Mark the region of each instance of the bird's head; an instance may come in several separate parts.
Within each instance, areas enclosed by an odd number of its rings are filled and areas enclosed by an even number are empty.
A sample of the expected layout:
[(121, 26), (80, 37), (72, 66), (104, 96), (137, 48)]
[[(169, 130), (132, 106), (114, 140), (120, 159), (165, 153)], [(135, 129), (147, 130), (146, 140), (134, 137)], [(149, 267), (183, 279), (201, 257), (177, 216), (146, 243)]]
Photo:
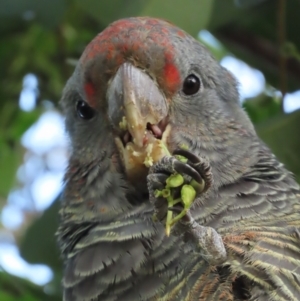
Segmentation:
[(251, 151), (252, 143), (255, 133), (251, 123), (239, 104), (239, 98), (235, 80), (231, 74), (219, 64), (199, 42), (182, 30), (165, 21), (151, 18), (141, 18), (119, 19), (102, 32), (86, 47), (72, 76), (68, 82), (63, 94), (62, 102), (65, 109), (67, 129), (70, 134), (73, 148), (73, 155), (81, 162), (87, 163), (98, 156), (111, 160), (113, 166), (127, 174), (131, 178), (143, 178), (147, 170), (147, 164), (151, 166), (151, 159), (145, 164), (149, 155), (156, 160), (165, 153), (160, 147), (162, 142), (171, 153), (175, 148), (186, 147), (197, 155), (207, 157), (211, 163), (217, 185), (232, 181), (247, 169), (255, 158), (255, 154)]

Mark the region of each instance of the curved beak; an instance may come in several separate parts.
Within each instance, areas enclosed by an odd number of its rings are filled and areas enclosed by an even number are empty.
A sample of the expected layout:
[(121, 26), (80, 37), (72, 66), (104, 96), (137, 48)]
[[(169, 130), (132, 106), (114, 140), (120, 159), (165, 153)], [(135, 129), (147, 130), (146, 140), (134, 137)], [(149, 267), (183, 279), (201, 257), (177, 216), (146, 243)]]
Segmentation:
[(132, 142), (139, 147), (143, 147), (143, 142), (148, 124), (154, 125), (157, 124), (167, 116), (168, 112), (168, 105), (165, 97), (158, 87), (155, 81), (141, 69), (136, 67), (131, 64), (126, 62), (120, 66), (116, 74), (109, 85), (107, 92), (108, 108), (109, 117), (115, 127), (128, 130), (132, 137)]

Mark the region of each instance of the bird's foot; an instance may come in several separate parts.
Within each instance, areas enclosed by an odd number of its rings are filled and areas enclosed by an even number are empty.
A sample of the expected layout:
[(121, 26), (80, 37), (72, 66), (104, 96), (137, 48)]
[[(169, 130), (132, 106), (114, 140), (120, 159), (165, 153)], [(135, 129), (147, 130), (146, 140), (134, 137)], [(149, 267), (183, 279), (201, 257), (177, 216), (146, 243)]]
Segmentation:
[(219, 265), (225, 262), (227, 258), (227, 253), (221, 236), (214, 228), (202, 226), (194, 220), (189, 210), (186, 215), (182, 219), (180, 223), (186, 227), (186, 232), (188, 240), (189, 238), (193, 243), (195, 251), (200, 253), (203, 258), (211, 265)]
[(147, 178), (150, 200), (154, 204), (155, 210), (154, 215), (154, 219), (165, 223), (166, 227), (166, 235), (169, 236), (172, 227), (180, 221), (181, 227), (185, 233), (195, 245), (195, 251), (199, 251), (204, 259), (213, 265), (223, 263), (226, 259), (226, 251), (221, 236), (212, 228), (199, 225), (193, 218), (190, 211), (190, 208), (195, 200), (206, 192), (212, 184), (213, 180), (210, 165), (205, 159), (199, 158), (187, 150), (179, 149), (174, 151), (173, 156), (163, 158), (151, 167)]
[(150, 169), (148, 177), (148, 186), (150, 195), (150, 199), (153, 203), (155, 208), (154, 218), (160, 221), (165, 221), (166, 225), (166, 234), (169, 235), (172, 226), (182, 219), (187, 213), (196, 198), (208, 190), (212, 183), (212, 178), (210, 166), (206, 160), (199, 158), (187, 150), (179, 149), (174, 151), (173, 156), (167, 156), (152, 166)]

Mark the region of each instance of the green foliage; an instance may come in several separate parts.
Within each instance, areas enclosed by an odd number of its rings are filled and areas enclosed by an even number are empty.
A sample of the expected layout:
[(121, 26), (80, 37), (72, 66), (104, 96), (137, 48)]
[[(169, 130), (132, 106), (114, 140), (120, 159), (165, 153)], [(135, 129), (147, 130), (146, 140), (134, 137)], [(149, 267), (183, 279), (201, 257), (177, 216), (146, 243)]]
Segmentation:
[(244, 101), (243, 105), (251, 119), (254, 124), (258, 124), (275, 116), (283, 114), (282, 109), (281, 99), (276, 98), (267, 96), (264, 94), (262, 94), (250, 101)]
[(166, 19), (171, 21), (175, 24), (196, 36), (200, 29), (205, 28), (209, 21), (212, 9), (214, 4), (214, 0), (202, 0), (200, 5), (195, 5), (197, 1), (190, 0), (184, 2), (184, 9), (182, 9), (183, 3), (181, 0), (137, 0), (127, 1), (126, 4), (121, 0), (102, 1), (94, 0), (77, 0), (77, 2), (82, 8), (84, 10), (92, 16), (102, 24), (107, 24), (121, 18), (135, 16), (153, 16)]
[(61, 300), (61, 296), (58, 294), (50, 294), (46, 293), (38, 286), (33, 284), (27, 280), (7, 274), (7, 273), (0, 270), (0, 300), (3, 301), (41, 301), (39, 300), (48, 301), (57, 301)]
[(21, 137), (25, 130), (29, 128), (37, 119), (41, 112), (38, 110), (31, 112), (26, 112), (20, 111), (16, 105), (12, 102), (4, 102), (2, 108), (1, 112), (0, 125), (0, 176), (1, 180), (0, 191), (0, 196), (6, 196), (12, 187), (15, 180), (15, 175), (16, 171), (22, 160), (23, 149), (20, 146), (19, 141)]
[[(58, 251), (55, 234), (58, 227), (58, 218), (59, 200), (57, 200), (33, 223), (27, 230), (25, 235), (22, 239), (20, 245), (20, 251), (22, 256), (30, 263), (43, 263), (49, 266), (56, 272), (60, 272), (62, 265)], [(36, 239), (38, 236), (38, 240)]]
[(299, 183), (300, 181), (300, 137), (299, 133), (300, 119), (300, 110), (299, 110), (291, 114), (276, 116), (276, 117), (265, 120), (256, 126), (257, 132), (260, 137), (274, 152), (277, 157), (283, 162), (284, 162), (287, 168), (294, 173)]

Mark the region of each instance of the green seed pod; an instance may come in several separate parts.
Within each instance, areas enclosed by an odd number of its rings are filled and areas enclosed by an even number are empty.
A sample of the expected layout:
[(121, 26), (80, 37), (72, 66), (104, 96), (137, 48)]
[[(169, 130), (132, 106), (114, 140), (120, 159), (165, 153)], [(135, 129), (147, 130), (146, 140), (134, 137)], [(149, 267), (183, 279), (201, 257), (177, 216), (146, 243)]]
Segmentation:
[(180, 148), (184, 150), (188, 150), (188, 145), (184, 144), (183, 142), (180, 146)]
[(183, 179), (182, 175), (178, 174), (174, 174), (172, 175), (168, 178), (167, 178), (166, 182), (167, 186), (165, 187), (170, 187), (175, 188), (181, 186), (184, 182), (184, 177)]
[(154, 196), (157, 198), (162, 196), (162, 190), (160, 190), (156, 189), (154, 193)]
[(177, 160), (181, 161), (181, 162), (185, 163), (189, 160), (183, 156), (179, 155), (174, 156), (178, 159)]
[(181, 198), (184, 205), (184, 208), (189, 208), (193, 202), (196, 196), (196, 190), (190, 185), (186, 184), (182, 186), (181, 193)]
[(205, 182), (202, 178), (201, 183), (196, 182), (193, 178), (192, 181), (190, 183), (191, 187), (192, 185), (194, 189), (199, 193), (201, 193), (205, 188)]
[(167, 198), (170, 196), (171, 196), (171, 192), (170, 189), (166, 188), (162, 190), (162, 197)]

